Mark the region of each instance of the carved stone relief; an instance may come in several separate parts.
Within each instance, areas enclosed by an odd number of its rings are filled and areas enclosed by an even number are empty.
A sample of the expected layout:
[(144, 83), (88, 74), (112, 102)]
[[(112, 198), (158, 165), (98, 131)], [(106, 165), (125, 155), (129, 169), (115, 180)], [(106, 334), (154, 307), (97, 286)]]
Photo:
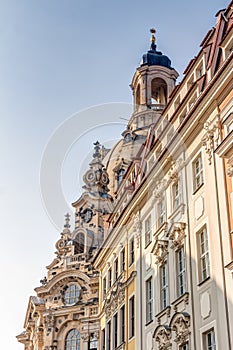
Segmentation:
[(212, 161), (212, 157), (214, 149), (218, 146), (220, 138), (220, 130), (219, 123), (217, 120), (211, 127), (211, 122), (206, 122), (204, 125), (204, 130), (206, 130), (206, 132), (202, 139), (202, 144), (208, 157), (209, 165), (211, 165)]
[(154, 337), (156, 341), (157, 343), (158, 341), (158, 346), (159, 350), (168, 350), (171, 345), (171, 328), (165, 325), (164, 326), (160, 326), (155, 330)]
[(183, 245), (184, 239), (186, 235), (185, 234), (185, 230), (186, 224), (183, 222), (176, 222), (178, 223), (173, 223), (171, 229), (170, 228), (169, 239), (173, 241), (172, 242), (171, 248), (179, 248)]
[(183, 343), (188, 340), (188, 337), (190, 333), (190, 318), (189, 314), (185, 313), (178, 313), (173, 316), (170, 326), (173, 331), (175, 331), (176, 336), (175, 341), (179, 343)]
[(168, 253), (168, 241), (166, 240), (157, 240), (155, 245), (155, 249), (154, 253), (156, 257), (156, 263), (159, 264), (163, 264), (165, 260)]

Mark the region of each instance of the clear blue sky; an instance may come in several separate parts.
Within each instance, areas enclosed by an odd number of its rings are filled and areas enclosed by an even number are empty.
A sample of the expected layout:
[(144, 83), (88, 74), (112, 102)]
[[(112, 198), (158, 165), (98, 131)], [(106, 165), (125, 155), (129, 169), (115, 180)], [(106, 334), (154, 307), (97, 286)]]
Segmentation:
[[(41, 158), (46, 145), (57, 126), (76, 112), (94, 105), (112, 102), (122, 102), (131, 103), (131, 94), (129, 84), (142, 55), (149, 47), (149, 29), (155, 26), (158, 48), (170, 57), (175, 68), (181, 74), (191, 58), (198, 53), (200, 43), (206, 33), (215, 23), (215, 15), (218, 10), (227, 6), (229, 2), (225, 0), (168, 1), (108, 0), (67, 0), (1, 0), (0, 25), (0, 107), (1, 129), (0, 133), (1, 159), (0, 185), (1, 205), (1, 240), (2, 294), (0, 299), (1, 307), (1, 347), (10, 350), (24, 349), (22, 345), (16, 343), (15, 336), (22, 331), (28, 298), (45, 274), (45, 266), (49, 264), (53, 258), (54, 244), (60, 235), (46, 215), (40, 196), (39, 176)], [(112, 135), (109, 129), (91, 132), (86, 140), (76, 145), (76, 149), (84, 158), (90, 151), (89, 143), (98, 139), (105, 141), (115, 137), (121, 128), (115, 125)], [(75, 176), (67, 176), (73, 165), (77, 168), (79, 164), (70, 152), (65, 175), (65, 195), (68, 201), (76, 200), (78, 193)], [(80, 119), (80, 123), (85, 127), (85, 120)]]

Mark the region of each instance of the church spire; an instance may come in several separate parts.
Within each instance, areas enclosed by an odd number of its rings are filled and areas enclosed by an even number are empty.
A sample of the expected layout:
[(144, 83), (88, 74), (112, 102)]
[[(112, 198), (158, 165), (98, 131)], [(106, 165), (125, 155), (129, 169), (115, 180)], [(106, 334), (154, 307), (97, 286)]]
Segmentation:
[(94, 144), (94, 149), (93, 158), (89, 165), (90, 165), (90, 169), (84, 174), (83, 179), (85, 183), (85, 184), (83, 188), (88, 192), (95, 196), (99, 196), (105, 198), (109, 197), (108, 193), (109, 191), (108, 187), (109, 181), (109, 177), (107, 172), (102, 162), (103, 158), (107, 151), (99, 142), (100, 141), (96, 141)]

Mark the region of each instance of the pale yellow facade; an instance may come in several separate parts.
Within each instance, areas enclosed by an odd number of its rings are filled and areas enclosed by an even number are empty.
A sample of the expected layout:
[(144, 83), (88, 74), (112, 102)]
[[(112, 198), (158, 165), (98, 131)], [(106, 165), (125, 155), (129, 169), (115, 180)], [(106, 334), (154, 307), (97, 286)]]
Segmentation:
[(75, 229), (71, 233), (68, 215), (61, 237), (56, 244), (56, 258), (48, 267), (48, 273), (41, 286), (35, 289), (37, 296), (30, 298), (23, 333), (16, 338), (24, 344), (25, 350), (98, 350), (231, 350), (233, 346), (233, 296), (232, 292), (233, 254), (233, 56), (233, 2), (225, 9), (216, 14), (216, 26), (209, 31), (202, 42), (200, 51), (187, 67), (180, 83), (175, 83), (178, 75), (169, 58), (157, 50), (152, 29), (152, 43), (149, 51), (145, 54), (132, 79), (131, 88), (133, 93), (134, 109), (126, 129), (115, 146), (110, 151), (98, 143), (94, 144), (93, 160), (84, 176), (84, 190), (82, 195), (73, 205), (75, 209)]

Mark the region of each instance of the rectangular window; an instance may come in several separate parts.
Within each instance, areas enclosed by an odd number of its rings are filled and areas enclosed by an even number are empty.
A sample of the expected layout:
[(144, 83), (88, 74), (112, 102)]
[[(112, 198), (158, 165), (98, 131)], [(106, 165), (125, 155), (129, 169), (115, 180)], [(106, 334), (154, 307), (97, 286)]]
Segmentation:
[(206, 227), (205, 227), (198, 233), (199, 247), (199, 251), (200, 267), (199, 265), (200, 271), (200, 278), (202, 282), (210, 276), (209, 267), (209, 254), (208, 237)]
[(196, 191), (203, 183), (204, 182), (203, 177), (203, 169), (202, 158), (200, 154), (193, 163), (193, 181), (194, 191)]
[(163, 309), (167, 307), (168, 305), (168, 275), (167, 262), (160, 267), (160, 271), (161, 289), (161, 308)]
[(107, 347), (107, 350), (111, 350), (111, 322), (110, 320), (107, 324), (107, 345), (106, 343)]
[(112, 285), (112, 270), (111, 267), (108, 271), (108, 285), (110, 289)]
[(172, 196), (173, 210), (174, 210), (180, 205), (181, 201), (180, 183), (180, 182), (179, 180), (175, 182), (172, 186)]
[(105, 350), (105, 329), (103, 329), (101, 333), (101, 349), (104, 350)]
[(211, 329), (211, 330), (205, 333), (204, 336), (204, 349), (207, 350), (216, 350), (216, 346), (215, 335), (214, 329)]
[(153, 317), (153, 298), (152, 281), (152, 277), (146, 281), (146, 321), (147, 323), (151, 321), (152, 321)]
[(103, 281), (103, 298), (105, 298), (107, 290), (106, 276), (105, 278), (104, 276)]
[(116, 281), (118, 278), (118, 258), (117, 258), (114, 263), (114, 271), (115, 275), (114, 278), (115, 276), (114, 280)]
[(186, 290), (186, 273), (185, 262), (184, 247), (182, 247), (176, 252), (177, 268), (177, 288), (178, 296), (180, 296), (184, 294)]
[(113, 317), (113, 349), (116, 349), (118, 345), (118, 314), (115, 314)]
[(163, 225), (166, 220), (166, 206), (165, 199), (164, 197), (162, 198), (158, 201), (157, 208), (157, 224), (158, 228)]
[(179, 346), (179, 350), (189, 350), (189, 346), (188, 342), (185, 343)]
[(121, 252), (121, 272), (125, 270), (125, 248), (123, 248), (123, 250)]
[(133, 264), (134, 262), (134, 238), (132, 238), (129, 243), (129, 266)]
[(133, 295), (129, 300), (129, 339), (133, 337), (135, 334), (135, 299)]
[(151, 220), (151, 216), (150, 216), (146, 219), (145, 224), (145, 246), (146, 246), (150, 243), (152, 238), (151, 239), (152, 235), (152, 229)]
[(97, 350), (98, 346), (98, 341), (95, 335), (93, 334), (95, 333), (91, 333), (89, 339), (89, 345), (88, 349), (91, 350)]
[(123, 305), (120, 310), (120, 342), (123, 343), (125, 342), (125, 305)]

